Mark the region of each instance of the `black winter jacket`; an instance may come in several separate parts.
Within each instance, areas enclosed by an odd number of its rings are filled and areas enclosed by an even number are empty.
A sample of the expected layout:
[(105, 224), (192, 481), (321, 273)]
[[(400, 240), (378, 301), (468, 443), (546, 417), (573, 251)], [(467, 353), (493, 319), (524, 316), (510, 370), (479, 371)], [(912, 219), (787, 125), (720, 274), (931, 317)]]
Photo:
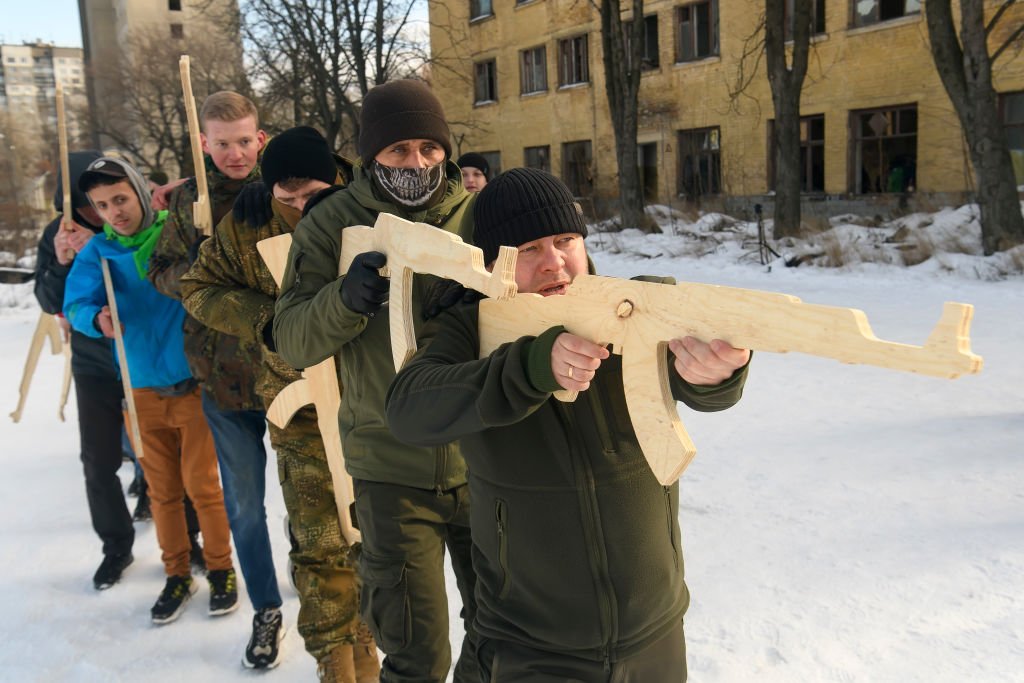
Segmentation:
[[(42, 310), (55, 315), (62, 312), (66, 279), (72, 264), (62, 265), (57, 260), (54, 245), (54, 239), (60, 227), (63, 207), (63, 195), (61, 178), (58, 172), (56, 191), (53, 198), (54, 207), (59, 215), (45, 229), (38, 245), (34, 292)], [(118, 379), (118, 373), (114, 360), (112, 341), (104, 337), (93, 338), (72, 330), (72, 371), (74, 375), (91, 376)], [(77, 209), (88, 206), (88, 198), (77, 189), (77, 180), (91, 162), (101, 157), (100, 152), (85, 151), (69, 153), (69, 165), (71, 178), (73, 217), (78, 224), (97, 233), (102, 233), (102, 226), (92, 225), (80, 215)]]

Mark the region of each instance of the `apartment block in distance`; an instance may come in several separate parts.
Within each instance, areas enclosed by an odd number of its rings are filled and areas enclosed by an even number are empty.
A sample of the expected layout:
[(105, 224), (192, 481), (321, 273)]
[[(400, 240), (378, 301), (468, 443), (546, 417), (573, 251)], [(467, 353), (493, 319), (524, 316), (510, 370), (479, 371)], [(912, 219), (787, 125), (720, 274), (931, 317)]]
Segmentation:
[[(809, 66), (801, 101), (802, 177), (806, 210), (821, 210), (824, 198), (830, 211), (868, 207), (880, 212), (900, 206), (963, 200), (974, 184), (959, 123), (932, 61), (921, 0), (812, 0), (813, 32)], [(433, 86), (446, 108), (458, 150), (483, 152), (495, 167), (532, 166), (552, 171), (599, 213), (613, 211), (618, 192), (614, 140), (607, 99), (597, 3), (568, 0), (440, 0), (430, 5)], [(638, 145), (644, 192), (649, 203), (715, 205), (741, 214), (756, 202), (770, 204), (774, 180), (770, 150), (774, 111), (761, 47), (764, 0), (652, 0), (645, 3)], [(1012, 47), (1002, 55), (992, 70), (1019, 182), (1024, 185), (1024, 58)], [(990, 39), (997, 46), (1024, 20), (1024, 9), (1012, 7)], [(998, 3), (985, 3), (989, 17)], [(736, 83), (750, 81), (739, 93)]]
[(86, 80), (83, 63), (83, 54), (80, 48), (65, 47), (39, 42), (16, 45), (0, 45), (0, 108), (11, 116), (14, 122), (25, 127), (35, 136), (42, 136), (44, 127), (54, 134), (56, 130), (56, 84), (60, 84), (64, 91), (67, 114), (69, 139), (76, 139), (84, 130), (83, 123), (76, 114), (83, 113), (86, 99)]

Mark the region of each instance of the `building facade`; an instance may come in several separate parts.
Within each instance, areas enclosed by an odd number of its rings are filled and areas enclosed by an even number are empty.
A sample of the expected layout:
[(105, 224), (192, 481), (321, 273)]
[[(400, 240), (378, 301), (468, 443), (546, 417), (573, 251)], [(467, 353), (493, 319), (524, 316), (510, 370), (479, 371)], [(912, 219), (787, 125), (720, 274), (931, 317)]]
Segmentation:
[(14, 122), (32, 129), (34, 134), (41, 136), (46, 128), (52, 134), (56, 129), (57, 118), (55, 93), (57, 84), (61, 85), (64, 92), (69, 139), (76, 139), (85, 129), (83, 118), (86, 95), (86, 80), (83, 59), (83, 52), (80, 48), (62, 47), (40, 42), (17, 45), (0, 45), (0, 109), (13, 118)]
[[(921, 0), (813, 0), (813, 32), (809, 67), (801, 99), (802, 173), (807, 209), (826, 197), (833, 211), (843, 202), (880, 208), (961, 200), (974, 183), (959, 122), (932, 61)], [(618, 193), (613, 133), (606, 94), (598, 5), (574, 0), (446, 0), (430, 3), (433, 87), (444, 102), (459, 150), (487, 153), (495, 167), (536, 166), (558, 174), (578, 196), (591, 198), (598, 213), (612, 205)], [(650, 0), (644, 4), (644, 37), (637, 140), (644, 193), (651, 204), (708, 203), (729, 209), (771, 201), (773, 108), (763, 52), (763, 0)], [(1024, 59), (1011, 47), (993, 69), (1020, 184), (1024, 182)], [(1021, 10), (1013, 7), (990, 38), (996, 46), (1024, 21)]]

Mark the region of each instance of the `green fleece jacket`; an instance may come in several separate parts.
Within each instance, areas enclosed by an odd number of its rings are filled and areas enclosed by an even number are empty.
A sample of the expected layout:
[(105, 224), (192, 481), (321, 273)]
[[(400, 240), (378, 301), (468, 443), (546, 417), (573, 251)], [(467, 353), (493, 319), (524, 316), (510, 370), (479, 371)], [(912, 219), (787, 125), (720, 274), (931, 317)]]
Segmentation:
[[(678, 517), (678, 484), (660, 486), (643, 456), (624, 402), (621, 356), (613, 355), (602, 363), (590, 387), (574, 403), (561, 403), (537, 386), (556, 386), (549, 365), (530, 361), (549, 354), (560, 327), (501, 346), (490, 356), (479, 360), (478, 304), (450, 308), (424, 327), (418, 352), (396, 377), (387, 400), (388, 423), (398, 438), (422, 445), (458, 439), (469, 469), (474, 566), (477, 574), (477, 631), (482, 636), (596, 661), (614, 662), (637, 653), (660, 638), (681, 621), (690, 600), (684, 577)], [(746, 366), (717, 387), (693, 387), (671, 370), (669, 381), (674, 397), (697, 411), (725, 410), (739, 400), (746, 377)]]
[[(345, 275), (338, 276), (342, 229), (354, 225), (373, 226), (379, 213), (390, 213), (411, 221), (427, 223), (457, 234), (468, 242), (472, 231), (471, 197), (462, 187), (460, 170), (452, 163), (447, 161), (448, 188), (442, 200), (427, 211), (409, 212), (376, 196), (373, 183), (360, 164), (355, 166), (352, 184), (321, 201), (296, 227), (286, 273), (275, 309), (273, 332), (279, 356), (296, 368), (310, 367), (337, 352), (344, 391), (338, 417), (347, 469), (354, 478), (426, 489), (446, 490), (465, 483), (465, 464), (455, 445), (439, 444), (432, 448), (412, 447), (397, 440), (387, 427), (384, 414), (384, 396), (394, 374), (387, 305), (372, 318), (350, 310), (342, 302), (340, 288)], [(413, 310), (419, 315), (424, 294), (437, 278), (416, 275), (413, 284)]]

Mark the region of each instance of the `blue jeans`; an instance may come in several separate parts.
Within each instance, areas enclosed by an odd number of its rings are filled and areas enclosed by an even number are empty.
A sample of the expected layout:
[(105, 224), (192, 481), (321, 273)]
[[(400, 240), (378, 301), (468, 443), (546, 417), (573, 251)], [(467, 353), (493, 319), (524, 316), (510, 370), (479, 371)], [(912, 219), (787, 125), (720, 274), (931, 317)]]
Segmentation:
[(266, 428), (264, 411), (249, 410), (241, 411), (220, 409), (204, 390), (202, 398), (203, 410), (213, 436), (219, 466), (226, 510), (240, 566), (252, 606), (257, 610), (269, 607), (280, 607), (282, 603), (277, 581), (266, 522), (265, 497), (265, 475), (267, 455), (263, 440)]

